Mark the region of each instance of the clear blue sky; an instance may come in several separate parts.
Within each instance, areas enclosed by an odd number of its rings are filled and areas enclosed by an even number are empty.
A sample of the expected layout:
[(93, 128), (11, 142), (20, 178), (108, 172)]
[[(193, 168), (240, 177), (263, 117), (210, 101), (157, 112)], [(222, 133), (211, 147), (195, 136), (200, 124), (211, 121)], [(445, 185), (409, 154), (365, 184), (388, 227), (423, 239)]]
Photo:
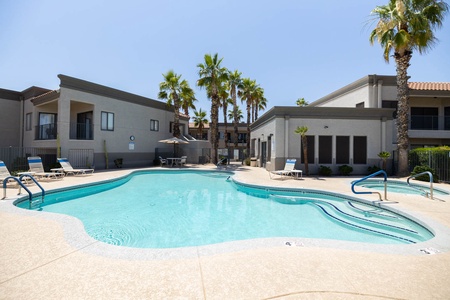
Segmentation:
[[(239, 69), (244, 76), (254, 79), (264, 88), (269, 107), (294, 105), (297, 99), (303, 97), (310, 103), (368, 74), (395, 75), (395, 62), (385, 64), (382, 55), (382, 49), (378, 44), (371, 46), (367, 38), (376, 23), (371, 22), (370, 12), (375, 6), (386, 4), (387, 0), (308, 1), (298, 0), (230, 0), (224, 1), (202, 0), (130, 0), (126, 1), (104, 0), (76, 0), (71, 1), (49, 0), (0, 0), (0, 88), (21, 91), (31, 86), (59, 89), (57, 74), (63, 74), (151, 98), (156, 99), (163, 73), (171, 69), (187, 80), (196, 93), (196, 107), (210, 112), (210, 104), (204, 92), (197, 87), (198, 71), (197, 64), (203, 61), (204, 53), (218, 53), (223, 59), (223, 66), (231, 70)], [(414, 53), (409, 71), (410, 81), (450, 81), (450, 18), (448, 14), (443, 28), (436, 33), (440, 41), (426, 56)]]

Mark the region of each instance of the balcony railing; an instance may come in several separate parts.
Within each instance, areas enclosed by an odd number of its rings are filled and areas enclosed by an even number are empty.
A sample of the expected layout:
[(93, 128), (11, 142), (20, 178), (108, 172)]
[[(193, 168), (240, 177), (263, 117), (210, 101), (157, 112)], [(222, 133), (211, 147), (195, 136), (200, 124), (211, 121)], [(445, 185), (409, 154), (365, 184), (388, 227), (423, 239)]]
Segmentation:
[(94, 139), (93, 134), (93, 125), (90, 123), (70, 123), (70, 139), (83, 140), (92, 140)]
[(418, 116), (412, 115), (410, 121), (410, 127), (408, 127), (412, 130), (450, 130), (450, 116), (441, 117), (437, 116)]
[(57, 125), (56, 123), (53, 123), (49, 124), (39, 125), (35, 127), (35, 139), (38, 140), (51, 140), (56, 139), (57, 135)]

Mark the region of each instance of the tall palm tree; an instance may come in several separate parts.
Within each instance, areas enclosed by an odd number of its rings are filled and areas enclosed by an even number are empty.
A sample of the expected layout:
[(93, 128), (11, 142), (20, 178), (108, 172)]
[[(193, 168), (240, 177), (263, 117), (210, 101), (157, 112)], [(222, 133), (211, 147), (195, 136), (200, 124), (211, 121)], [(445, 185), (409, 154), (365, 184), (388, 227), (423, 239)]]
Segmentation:
[(194, 90), (191, 88), (186, 80), (181, 81), (181, 90), (180, 95), (181, 107), (184, 112), (185, 116), (189, 116), (189, 109), (191, 109), (195, 110), (196, 108), (194, 104), (195, 101), (197, 101)]
[(247, 117), (247, 157), (249, 157), (250, 153), (250, 128), (251, 114), (252, 104), (254, 100), (255, 94), (257, 87), (256, 81), (249, 78), (245, 78), (242, 80), (242, 84), (238, 92), (238, 94), (241, 99), (241, 101), (246, 103)]
[(225, 147), (228, 147), (228, 134), (227, 111), (228, 105), (230, 101), (227, 82), (223, 82), (219, 87), (219, 107), (221, 107), (223, 111), (224, 125), (224, 137)]
[(217, 53), (213, 55), (207, 54), (204, 57), (204, 62), (197, 65), (199, 77), (197, 84), (200, 87), (205, 88), (211, 97), (211, 122), (210, 126), (211, 130), (211, 143), (213, 147), (212, 158), (215, 165), (218, 161), (218, 157), (217, 153), (218, 147), (218, 117), (219, 99), (218, 88), (223, 81), (227, 80), (228, 74), (227, 69), (221, 66), (223, 58), (219, 59)]
[(386, 62), (389, 62), (389, 57), (392, 52), (396, 63), (397, 81), (397, 99), (398, 103), (397, 122), (397, 136), (399, 160), (398, 175), (403, 176), (409, 174), (408, 165), (408, 156), (409, 140), (408, 136), (409, 110), (409, 103), (408, 78), (407, 72), (412, 56), (413, 50), (417, 50), (420, 54), (425, 53), (434, 45), (437, 40), (434, 34), (433, 30), (441, 27), (445, 15), (448, 11), (448, 6), (444, 1), (428, 0), (389, 0), (387, 5), (378, 6), (370, 12), (378, 22), (375, 28), (370, 35), (370, 41), (372, 45), (377, 40), (384, 50), (383, 55)]
[[(237, 124), (240, 123), (243, 117), (242, 110), (237, 105), (237, 120)], [(233, 106), (233, 110), (229, 110), (228, 113), (228, 118), (229, 120), (233, 120), (235, 117), (235, 110)]]
[(194, 118), (193, 116), (194, 126), (198, 128), (197, 137), (198, 139), (202, 139), (203, 135), (203, 130), (205, 125), (208, 124), (208, 121), (206, 117), (206, 112), (201, 109), (198, 111), (194, 111), (194, 116), (195, 114)]
[(260, 87), (258, 87), (255, 97), (256, 97), (255, 103), (254, 120), (256, 121), (258, 118), (258, 113), (260, 110), (264, 110), (267, 106), (267, 100), (264, 95), (264, 89), (263, 89)]
[(308, 158), (308, 153), (307, 148), (308, 150), (307, 142), (307, 138), (306, 134), (308, 130), (308, 127), (306, 126), (300, 126), (302, 127), (297, 127), (297, 129), (295, 131), (296, 134), (300, 134), (301, 136), (302, 145), (304, 160), (305, 167), (305, 171), (306, 175), (309, 175)]
[(233, 110), (233, 128), (234, 126), (233, 137), (234, 147), (237, 148), (238, 146), (238, 122), (239, 124), (238, 115), (238, 110), (239, 108), (237, 104), (237, 91), (242, 85), (242, 79), (241, 77), (242, 73), (237, 70), (234, 71), (229, 73), (229, 78), (228, 82), (230, 91), (230, 96), (232, 100)]
[(179, 95), (181, 92), (181, 75), (176, 74), (173, 70), (169, 70), (165, 75), (163, 73), (164, 81), (159, 84), (160, 92), (159, 90), (158, 97), (159, 99), (166, 100), (168, 105), (173, 105), (174, 109), (173, 136), (178, 137), (180, 136), (179, 122), (180, 110), (180, 99)]

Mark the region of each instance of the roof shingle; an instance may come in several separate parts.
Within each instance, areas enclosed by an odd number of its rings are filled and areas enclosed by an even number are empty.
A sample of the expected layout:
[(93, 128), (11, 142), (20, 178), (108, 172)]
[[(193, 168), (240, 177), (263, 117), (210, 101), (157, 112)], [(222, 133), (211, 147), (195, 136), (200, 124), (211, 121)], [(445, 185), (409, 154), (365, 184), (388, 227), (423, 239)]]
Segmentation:
[(450, 82), (409, 82), (408, 85), (410, 89), (415, 90), (427, 90), (446, 91), (450, 91)]

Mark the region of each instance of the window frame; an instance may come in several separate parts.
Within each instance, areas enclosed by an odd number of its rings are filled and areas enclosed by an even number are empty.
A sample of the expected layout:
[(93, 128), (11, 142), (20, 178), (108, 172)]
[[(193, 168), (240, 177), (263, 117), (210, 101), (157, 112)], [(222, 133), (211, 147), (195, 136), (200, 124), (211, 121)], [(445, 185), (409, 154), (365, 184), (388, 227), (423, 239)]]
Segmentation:
[(32, 114), (31, 112), (26, 114), (25, 123), (25, 130), (27, 131), (31, 131), (32, 129)]
[(150, 119), (150, 131), (159, 131), (159, 120), (154, 119)]
[[(104, 131), (114, 131), (114, 113), (111, 112), (101, 111), (101, 130)], [(106, 115), (106, 120), (105, 118)]]

